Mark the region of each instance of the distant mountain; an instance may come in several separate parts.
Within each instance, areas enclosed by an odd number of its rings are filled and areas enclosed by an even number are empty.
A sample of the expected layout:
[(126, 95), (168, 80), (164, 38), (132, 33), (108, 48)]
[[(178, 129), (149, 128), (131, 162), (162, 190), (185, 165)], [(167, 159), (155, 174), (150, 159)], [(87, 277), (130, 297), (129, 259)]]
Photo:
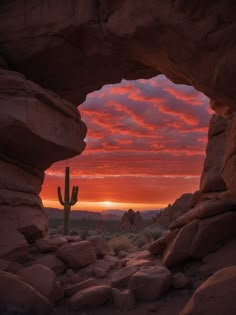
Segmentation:
[[(109, 210), (104, 210), (100, 212), (97, 212), (85, 210), (72, 210), (71, 213), (71, 219), (78, 220), (84, 218), (88, 218), (88, 217), (93, 220), (119, 220), (126, 211), (125, 210), (115, 209), (107, 209)], [(63, 219), (63, 211), (59, 209), (55, 208), (45, 208), (48, 214), (49, 220), (56, 219)], [(158, 209), (160, 210), (148, 210), (140, 211), (141, 215), (142, 216), (144, 220), (151, 220), (152, 216), (153, 216), (157, 213), (158, 213), (163, 209)]]

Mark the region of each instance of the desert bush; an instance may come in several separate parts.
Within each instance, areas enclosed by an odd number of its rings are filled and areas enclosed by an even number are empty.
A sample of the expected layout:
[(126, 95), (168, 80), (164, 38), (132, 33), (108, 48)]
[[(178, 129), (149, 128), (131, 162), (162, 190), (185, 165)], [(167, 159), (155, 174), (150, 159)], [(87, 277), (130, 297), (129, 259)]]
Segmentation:
[(145, 235), (143, 235), (145, 234), (141, 235), (135, 240), (135, 244), (140, 248), (147, 244), (149, 242), (149, 238)]
[(113, 237), (109, 242), (109, 245), (116, 255), (118, 255), (118, 254), (121, 250), (125, 250), (125, 251), (129, 249), (132, 245), (128, 237), (124, 236)]
[(164, 232), (164, 231), (161, 227), (156, 225), (153, 225), (148, 227), (143, 230), (143, 234), (151, 241), (151, 240), (155, 240), (162, 236)]

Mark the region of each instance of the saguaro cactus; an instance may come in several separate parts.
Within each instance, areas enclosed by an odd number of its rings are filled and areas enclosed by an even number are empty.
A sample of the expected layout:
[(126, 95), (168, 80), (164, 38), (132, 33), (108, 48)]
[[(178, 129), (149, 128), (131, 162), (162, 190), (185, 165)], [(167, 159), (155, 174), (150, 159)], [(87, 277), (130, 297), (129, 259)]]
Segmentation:
[(69, 234), (70, 226), (70, 216), (71, 206), (75, 205), (77, 203), (78, 199), (78, 186), (73, 186), (72, 190), (71, 199), (70, 196), (70, 171), (69, 167), (66, 167), (65, 174), (65, 180), (64, 197), (64, 201), (63, 201), (61, 192), (61, 188), (59, 186), (57, 191), (58, 193), (58, 198), (61, 205), (64, 206), (64, 218), (63, 233), (64, 235), (68, 235)]

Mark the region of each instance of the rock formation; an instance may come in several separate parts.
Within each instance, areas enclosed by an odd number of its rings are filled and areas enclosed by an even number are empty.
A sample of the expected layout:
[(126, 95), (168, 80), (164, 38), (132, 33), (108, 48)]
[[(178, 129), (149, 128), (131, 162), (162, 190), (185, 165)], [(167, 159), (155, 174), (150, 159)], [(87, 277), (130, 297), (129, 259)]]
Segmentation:
[(185, 213), (189, 211), (192, 207), (193, 195), (192, 193), (186, 193), (182, 195), (171, 205), (169, 205), (154, 217), (153, 218), (155, 225), (159, 225), (164, 228), (168, 228), (170, 224), (180, 216)]
[(206, 157), (202, 173), (200, 184), (200, 190), (203, 192), (209, 192), (224, 191), (227, 189), (225, 183), (221, 174), (222, 165), (224, 157), (225, 149), (225, 131), (227, 126), (227, 122), (224, 118), (214, 115), (213, 116), (210, 122), (208, 134), (208, 142), (206, 150)]
[(132, 232), (136, 232), (140, 230), (143, 226), (143, 222), (142, 217), (139, 211), (135, 212), (133, 209), (129, 209), (128, 211), (124, 213), (121, 219), (120, 225), (119, 226), (119, 230), (124, 231)]
[(22, 74), (6, 69), (0, 69), (0, 92), (1, 96), (0, 117), (0, 209), (1, 222), (0, 225), (10, 225), (22, 232), (28, 241), (33, 241), (39, 237), (41, 237), (47, 232), (47, 216), (42, 206), (42, 203), (38, 195), (40, 192), (44, 176), (44, 172), (53, 162), (73, 156), (80, 153), (84, 149), (85, 145), (83, 140), (86, 133), (86, 128), (82, 121), (76, 108), (67, 101), (63, 100), (55, 94), (26, 79)]
[[(175, 220), (170, 226), (170, 231), (150, 246), (151, 253), (162, 256), (162, 263), (170, 268), (180, 266), (186, 268), (185, 263), (194, 260), (203, 261), (214, 251), (221, 249), (236, 238), (236, 215), (235, 211), (236, 195), (236, 106), (235, 95), (236, 63), (235, 58), (236, 2), (231, 0), (201, 1), (176, 0), (144, 1), (73, 0), (11, 1), (3, 0), (0, 4), (0, 218), (0, 256), (12, 260), (24, 261), (29, 253), (26, 240), (33, 243), (37, 238), (44, 236), (47, 230), (47, 220), (39, 195), (45, 171), (53, 162), (71, 157), (81, 153), (85, 146), (86, 127), (82, 122), (76, 106), (84, 100), (87, 94), (109, 83), (119, 82), (122, 78), (131, 79), (149, 78), (162, 73), (174, 82), (193, 86), (211, 98), (210, 105), (217, 114), (226, 118), (213, 118), (210, 125), (206, 159), (201, 179), (200, 190), (187, 212)], [(214, 305), (204, 303), (203, 295), (225, 298), (228, 308), (223, 310), (229, 313), (235, 312), (235, 287), (232, 282), (235, 277), (235, 268), (226, 268), (215, 274), (200, 287), (180, 314), (198, 315), (198, 308), (203, 315), (217, 311), (221, 315), (219, 306), (224, 305), (220, 299), (216, 299)], [(20, 277), (2, 271), (0, 275), (0, 303), (11, 304), (15, 297), (24, 305), (32, 307), (32, 311), (42, 311), (46, 314), (51, 308), (49, 301)], [(112, 290), (106, 287), (95, 287), (85, 291), (85, 299), (97, 301), (97, 296), (101, 296), (104, 301), (110, 298)], [(71, 301), (76, 307), (82, 303), (80, 295)], [(76, 247), (64, 245), (70, 251)], [(220, 264), (214, 270), (223, 268)], [(94, 254), (91, 261), (97, 259)]]

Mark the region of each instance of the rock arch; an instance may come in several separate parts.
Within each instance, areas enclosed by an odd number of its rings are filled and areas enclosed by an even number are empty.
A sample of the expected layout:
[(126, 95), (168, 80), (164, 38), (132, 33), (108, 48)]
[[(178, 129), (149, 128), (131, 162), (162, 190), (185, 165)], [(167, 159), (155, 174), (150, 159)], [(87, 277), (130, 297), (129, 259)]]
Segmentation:
[(124, 0), (114, 1), (104, 0), (72, 1), (55, 0), (15, 1), (0, 1), (0, 92), (1, 96), (0, 105), (0, 210), (2, 221), (9, 221), (23, 233), (31, 241), (45, 233), (47, 224), (38, 195), (42, 183), (44, 170), (55, 161), (78, 155), (85, 147), (84, 140), (86, 129), (75, 106), (82, 102), (88, 93), (97, 89), (107, 83), (117, 83), (123, 78), (130, 79), (149, 78), (162, 73), (175, 82), (194, 86), (212, 99), (211, 105), (217, 113), (231, 118), (227, 129), (226, 150), (223, 171), (223, 175), (228, 189), (224, 198), (235, 197), (235, 183), (233, 177), (235, 170), (235, 97), (236, 66), (235, 61), (235, 21), (236, 5), (233, 0), (201, 1), (175, 0), (145, 1), (145, 8), (142, 0)]

